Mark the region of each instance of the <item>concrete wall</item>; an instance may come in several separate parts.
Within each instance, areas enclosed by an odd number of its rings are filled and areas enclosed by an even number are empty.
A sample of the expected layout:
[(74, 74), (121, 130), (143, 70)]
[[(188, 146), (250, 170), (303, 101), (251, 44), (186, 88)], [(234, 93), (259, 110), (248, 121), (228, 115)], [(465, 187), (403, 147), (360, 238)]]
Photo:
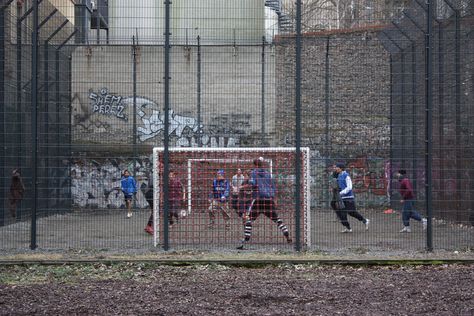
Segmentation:
[[(246, 0), (193, 0), (192, 2), (184, 0), (176, 0), (170, 5), (171, 23), (171, 39), (174, 44), (185, 44), (187, 39), (189, 44), (194, 44), (198, 35), (202, 38), (202, 44), (217, 44), (242, 43), (260, 43), (264, 32), (264, 1)], [(155, 44), (164, 42), (165, 14), (165, 8), (164, 1), (146, 0), (140, 0), (140, 7), (128, 0), (116, 0), (109, 2), (110, 39), (112, 43), (122, 44), (131, 42), (132, 36), (137, 34), (141, 44)], [(94, 29), (91, 35), (92, 40), (95, 35)]]
[[(200, 139), (204, 146), (223, 147), (255, 145), (259, 141), (262, 124), (262, 46), (231, 47), (203, 46), (201, 52), (201, 126), (198, 126), (197, 115), (198, 89), (197, 80), (197, 48), (173, 46), (171, 53), (171, 81), (170, 92), (171, 122), (170, 133), (173, 146), (196, 146)], [(73, 127), (73, 142), (81, 144), (133, 144), (133, 66), (130, 46), (123, 47), (101, 46), (99, 47), (78, 47), (72, 55)], [(137, 123), (139, 143), (143, 145), (162, 145), (164, 126), (164, 88), (163, 51), (162, 47), (141, 46), (137, 52)], [(265, 69), (265, 101), (264, 122), (267, 141), (273, 140), (275, 104), (274, 57), (271, 51), (267, 46)]]

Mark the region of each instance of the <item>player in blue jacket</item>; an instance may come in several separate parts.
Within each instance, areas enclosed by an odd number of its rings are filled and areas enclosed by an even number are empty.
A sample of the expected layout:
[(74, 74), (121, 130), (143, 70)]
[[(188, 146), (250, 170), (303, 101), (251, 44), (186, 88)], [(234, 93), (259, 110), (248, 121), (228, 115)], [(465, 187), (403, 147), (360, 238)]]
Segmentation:
[(289, 236), (289, 232), (287, 227), (277, 213), (277, 205), (275, 200), (276, 188), (275, 182), (271, 174), (264, 166), (264, 159), (261, 157), (254, 160), (254, 169), (251, 173), (249, 182), (253, 187), (253, 199), (246, 212), (245, 218), (244, 237), (241, 244), (237, 249), (244, 249), (244, 244), (250, 240), (252, 232), (252, 224), (257, 219), (260, 214), (263, 214), (276, 223), (289, 244), (293, 241)]
[(127, 218), (133, 217), (132, 216), (131, 203), (134, 195), (136, 194), (137, 190), (136, 182), (135, 180), (130, 174), (128, 170), (124, 170), (123, 175), (121, 181), (121, 187), (122, 191), (124, 194), (125, 201), (127, 209)]
[(221, 169), (217, 171), (217, 175), (212, 184), (212, 190), (209, 195), (209, 201), (210, 205), (208, 210), (209, 212), (209, 219), (210, 217), (209, 227), (213, 228), (215, 221), (215, 211), (220, 210), (223, 216), (225, 223), (225, 228), (230, 228), (230, 212), (228, 203), (230, 192), (230, 187), (229, 183), (225, 178), (225, 171)]

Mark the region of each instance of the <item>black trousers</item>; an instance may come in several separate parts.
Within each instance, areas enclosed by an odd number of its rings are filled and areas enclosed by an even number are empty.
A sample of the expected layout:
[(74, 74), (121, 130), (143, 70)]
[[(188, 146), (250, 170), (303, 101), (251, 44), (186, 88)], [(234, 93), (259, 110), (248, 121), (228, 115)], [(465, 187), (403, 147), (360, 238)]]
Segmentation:
[(354, 199), (343, 199), (343, 200), (345, 207), (343, 210), (338, 210), (337, 209), (336, 214), (340, 221), (342, 225), (346, 227), (347, 229), (351, 229), (350, 225), (348, 221), (348, 215), (351, 216), (364, 223), (366, 222), (366, 219), (356, 210), (355, 203)]

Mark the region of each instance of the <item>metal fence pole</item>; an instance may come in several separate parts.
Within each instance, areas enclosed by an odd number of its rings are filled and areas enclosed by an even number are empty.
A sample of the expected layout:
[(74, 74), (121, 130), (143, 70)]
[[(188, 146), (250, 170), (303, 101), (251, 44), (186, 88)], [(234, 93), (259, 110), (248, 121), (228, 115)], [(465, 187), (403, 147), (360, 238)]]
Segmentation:
[(401, 107), (400, 111), (401, 117), (401, 158), (401, 165), (402, 169), (406, 169), (406, 161), (405, 163), (406, 155), (406, 137), (405, 114), (405, 53), (403, 49), (400, 49), (400, 53), (401, 55), (400, 59), (401, 65)]
[(460, 14), (459, 10), (455, 10), (455, 96), (455, 127), (456, 163), (456, 190), (457, 194), (456, 198), (457, 202), (456, 209), (458, 210), (460, 209), (460, 205), (459, 201), (461, 197), (460, 193), (462, 189), (461, 184), (461, 180), (462, 176), (461, 167), (462, 148), (461, 143), (461, 101), (462, 103), (461, 94), (461, 36), (460, 32), (461, 27), (460, 20)]
[(411, 125), (412, 133), (412, 166), (411, 164), (412, 172), (412, 176), (411, 176), (413, 187), (414, 192), (418, 191), (417, 190), (417, 165), (416, 156), (417, 152), (416, 147), (417, 140), (416, 139), (417, 132), (416, 111), (416, 105), (417, 99), (416, 90), (416, 49), (415, 40), (411, 37), (396, 23), (392, 22), (392, 25), (394, 25), (402, 35), (406, 37), (411, 43), (410, 47), (411, 59), (411, 95), (412, 111), (411, 115), (412, 119)]
[(30, 248), (33, 250), (37, 248), (36, 223), (38, 197), (37, 188), (38, 180), (37, 175), (38, 163), (37, 159), (38, 143), (37, 125), (38, 121), (37, 113), (38, 109), (38, 62), (39, 54), (38, 50), (39, 16), (39, 5), (38, 0), (33, 0), (33, 16), (32, 47), (31, 70), (32, 74), (31, 89), (31, 110), (32, 146), (32, 199), (31, 230), (31, 237)]
[(412, 179), (413, 187), (415, 194), (417, 191), (417, 158), (416, 160), (417, 152), (417, 116), (417, 99), (416, 76), (416, 64), (417, 60), (416, 55), (416, 47), (413, 41), (411, 46), (412, 62), (412, 70), (411, 68), (412, 74), (412, 156)]
[(261, 145), (264, 146), (265, 144), (265, 36), (263, 36), (262, 41), (261, 63)]
[(392, 208), (392, 185), (393, 163), (394, 158), (393, 131), (393, 98), (394, 90), (393, 86), (394, 82), (393, 77), (393, 55), (394, 54), (390, 53), (389, 61), (390, 83), (390, 87), (389, 110), (389, 136), (390, 140), (389, 163), (389, 182), (388, 186), (389, 204)]
[(301, 17), (302, 11), (302, 5), (301, 0), (296, 0), (296, 46), (295, 69), (295, 138), (296, 142), (295, 173), (295, 223), (296, 229), (295, 248), (296, 252), (301, 250), (301, 240), (300, 236), (301, 230), (300, 226), (301, 220), (300, 221), (301, 209), (301, 202), (300, 198), (301, 194), (301, 139), (301, 80), (302, 58), (301, 59), (302, 50)]
[(432, 49), (433, 16), (433, 0), (426, 0), (427, 10), (427, 17), (426, 26), (427, 30), (425, 36), (425, 52), (426, 56), (425, 63), (425, 71), (426, 75), (425, 80), (425, 101), (426, 105), (425, 112), (425, 118), (426, 122), (425, 131), (425, 193), (427, 217), (428, 222), (427, 233), (427, 247), (428, 251), (433, 251), (432, 203), (432, 165), (433, 145), (432, 141), (433, 119), (432, 115), (433, 107), (433, 103), (432, 99), (433, 95), (433, 53)]
[(169, 204), (168, 200), (169, 196), (169, 128), (170, 90), (170, 13), (170, 6), (171, 2), (169, 0), (165, 0), (165, 36), (164, 59), (164, 113), (165, 118), (164, 135), (164, 155), (163, 153), (164, 166), (163, 183), (164, 181), (163, 192), (164, 219), (163, 221), (164, 227), (163, 248), (165, 251), (169, 250)]
[[(326, 167), (328, 167), (330, 162), (330, 156), (329, 158), (330, 148), (330, 139), (329, 135), (330, 127), (330, 38), (328, 35), (326, 43), (325, 64), (325, 147)], [(329, 181), (324, 181), (323, 187), (325, 200), (326, 202), (326, 207), (328, 208), (330, 207), (329, 194)]]
[(202, 148), (201, 129), (202, 122), (201, 115), (201, 74), (202, 76), (201, 69), (201, 49), (200, 36), (197, 36), (197, 122), (200, 134), (199, 133), (198, 140), (198, 146)]
[(462, 165), (461, 162), (462, 157), (461, 146), (461, 104), (462, 100), (461, 95), (461, 25), (460, 21), (461, 17), (459, 8), (455, 6), (452, 0), (442, 0), (454, 11), (455, 25), (455, 32), (454, 36), (455, 44), (455, 156), (456, 178), (456, 194), (455, 198), (456, 202), (456, 209), (460, 210), (460, 203), (462, 186), (461, 183), (462, 174), (461, 169)]
[(437, 88), (438, 94), (438, 101), (439, 107), (438, 122), (439, 144), (438, 153), (440, 178), (439, 179), (439, 192), (441, 195), (440, 199), (444, 201), (444, 181), (445, 177), (444, 168), (444, 159), (443, 155), (444, 145), (444, 83), (444, 63), (443, 30), (442, 23), (438, 21), (438, 84)]
[[(22, 56), (21, 52), (22, 46), (22, 33), (21, 6), (17, 4), (17, 12), (16, 35), (16, 128), (15, 132), (16, 138), (16, 143), (18, 147), (17, 151), (18, 155), (17, 167), (22, 168), (23, 151), (22, 128), (22, 67)], [(22, 214), (17, 214), (20, 219)]]
[(0, 181), (0, 227), (4, 226), (5, 214), (5, 199), (7, 178), (6, 175), (7, 174), (6, 169), (5, 159), (6, 155), (5, 144), (5, 115), (6, 111), (5, 92), (5, 78), (4, 74), (5, 68), (5, 23), (6, 25), (5, 16), (5, 11), (3, 6), (0, 10), (0, 127), (0, 171), (2, 175)]
[[(136, 101), (137, 95), (137, 48), (135, 38), (135, 36), (132, 36), (132, 60), (133, 64), (132, 69), (133, 75), (132, 73), (133, 96), (133, 136), (133, 174), (136, 178), (136, 172), (137, 166), (136, 168), (137, 156), (138, 156), (137, 151), (137, 105)], [(133, 203), (136, 208), (136, 198)], [(137, 40), (138, 43), (138, 37)]]

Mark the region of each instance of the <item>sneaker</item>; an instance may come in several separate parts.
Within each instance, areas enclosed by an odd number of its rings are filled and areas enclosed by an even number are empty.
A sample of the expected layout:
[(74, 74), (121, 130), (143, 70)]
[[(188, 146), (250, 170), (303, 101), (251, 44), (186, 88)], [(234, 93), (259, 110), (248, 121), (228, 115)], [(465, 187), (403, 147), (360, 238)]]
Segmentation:
[(345, 229), (340, 232), (342, 233), (352, 233), (352, 229), (345, 228)]
[(131, 218), (132, 216), (132, 212), (128, 212), (127, 214), (127, 218)]
[(244, 250), (244, 248), (245, 240), (242, 240), (240, 245), (237, 247), (235, 248), (238, 250)]
[(400, 229), (400, 233), (410, 233), (411, 231), (410, 227), (406, 226), (401, 230)]
[(286, 238), (288, 244), (291, 244), (292, 243), (292, 239), (288, 236)]
[(214, 228), (214, 221), (210, 221), (208, 225), (209, 230), (210, 229)]
[(425, 218), (423, 218), (422, 221), (423, 230), (426, 230), (427, 226), (427, 219)]
[(151, 225), (147, 225), (144, 230), (145, 232), (151, 235), (155, 234), (154, 233), (153, 227)]
[(365, 229), (368, 230), (369, 229), (369, 225), (370, 221), (369, 219), (366, 219), (365, 225)]

